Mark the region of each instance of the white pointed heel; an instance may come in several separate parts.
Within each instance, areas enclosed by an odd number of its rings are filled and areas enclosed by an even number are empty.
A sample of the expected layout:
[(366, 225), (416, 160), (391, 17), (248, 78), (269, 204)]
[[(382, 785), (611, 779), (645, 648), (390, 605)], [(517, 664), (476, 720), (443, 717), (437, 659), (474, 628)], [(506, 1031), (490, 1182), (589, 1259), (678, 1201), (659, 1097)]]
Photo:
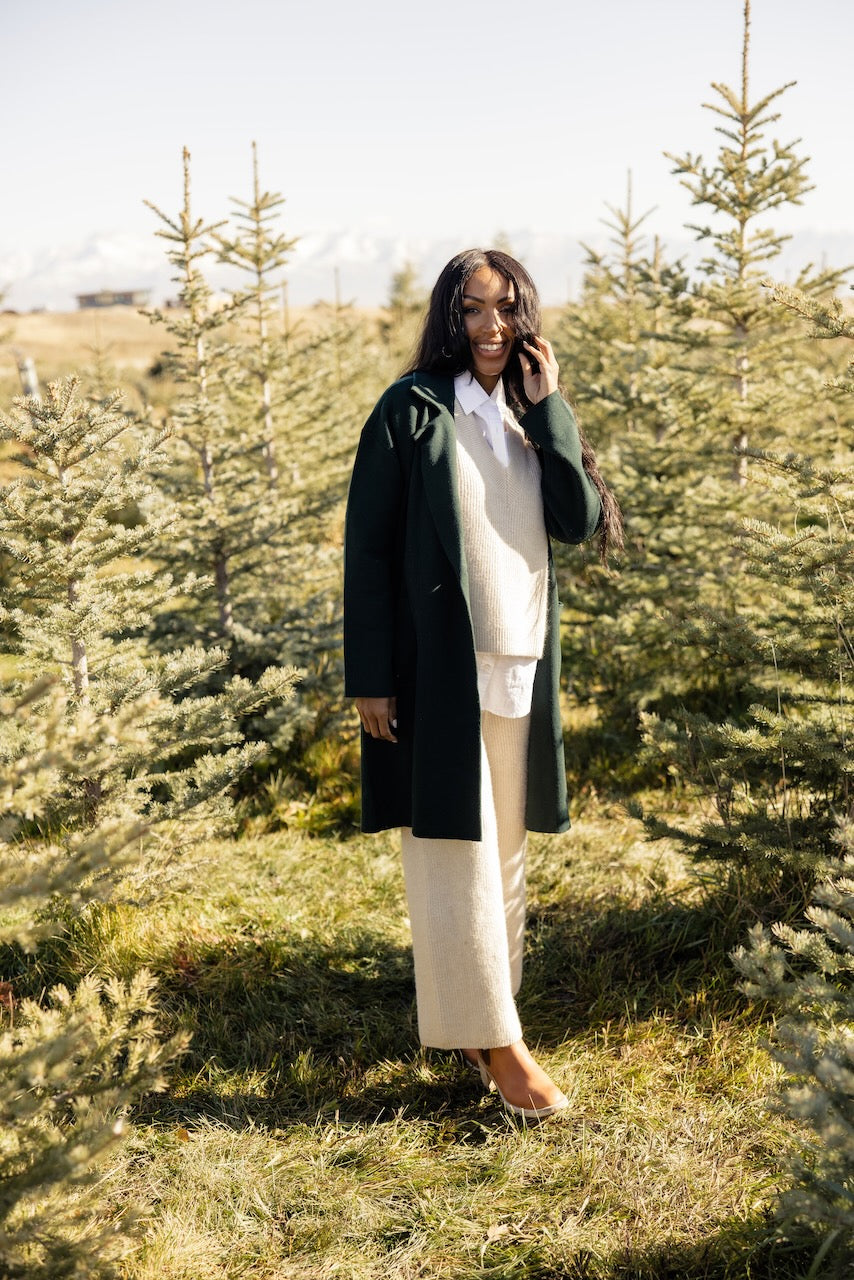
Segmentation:
[(481, 1078), (485, 1086), (496, 1091), (505, 1109), (511, 1113), (527, 1120), (541, 1120), (567, 1109), (569, 1105), (569, 1101), (563, 1093), (559, 1091), (559, 1099), (555, 1103), (542, 1107), (525, 1107), (510, 1102), (503, 1094), (485, 1063), (482, 1054), (478, 1054), (478, 1062)]
[(477, 1060), (472, 1060), (461, 1050), (456, 1050), (455, 1052), (464, 1066), (478, 1074), (485, 1088), (491, 1091), (496, 1088), (494, 1081), (488, 1076), (478, 1054)]

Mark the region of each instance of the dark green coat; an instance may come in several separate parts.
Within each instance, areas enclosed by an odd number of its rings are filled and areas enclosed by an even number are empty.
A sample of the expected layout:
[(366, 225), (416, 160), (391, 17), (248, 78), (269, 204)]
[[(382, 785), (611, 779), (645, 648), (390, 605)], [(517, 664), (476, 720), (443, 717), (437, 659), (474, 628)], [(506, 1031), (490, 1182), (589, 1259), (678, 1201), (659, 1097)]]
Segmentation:
[[(346, 694), (350, 696), (397, 696), (397, 745), (362, 734), (362, 829), (368, 832), (409, 825), (418, 837), (479, 840), (481, 836), (480, 789), (481, 754), (480, 717), (475, 654), (458, 498), (453, 377), (416, 372), (399, 380), (384, 393), (363, 429), (350, 486), (346, 521), (344, 637)], [(526, 412), (520, 424), (540, 454), (546, 532), (564, 542), (580, 542), (593, 535), (600, 517), (599, 495), (582, 469), (580, 441), (572, 411), (556, 391)], [(569, 827), (559, 696), (560, 649), (558, 588), (549, 555), (549, 611), (544, 655), (538, 664), (534, 686), (528, 759), (526, 823), (529, 830), (555, 832)]]

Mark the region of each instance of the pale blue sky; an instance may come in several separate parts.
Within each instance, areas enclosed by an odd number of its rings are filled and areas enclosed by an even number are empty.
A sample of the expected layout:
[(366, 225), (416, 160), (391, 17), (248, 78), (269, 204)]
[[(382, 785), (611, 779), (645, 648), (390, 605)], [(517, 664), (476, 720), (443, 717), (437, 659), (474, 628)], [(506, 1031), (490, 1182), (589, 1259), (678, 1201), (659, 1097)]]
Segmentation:
[[(5, 0), (0, 18), (3, 51), (0, 90), (6, 196), (0, 204), (0, 275), (7, 277), (16, 259), (74, 243), (94, 232), (154, 232), (155, 220), (141, 202), (147, 197), (173, 213), (181, 202), (180, 151), (185, 143), (192, 152), (196, 210), (210, 220), (227, 214), (229, 197), (249, 194), (251, 140), (258, 141), (263, 185), (285, 194), (287, 231), (304, 236), (344, 232), (488, 241), (501, 228), (588, 235), (610, 203), (622, 203), (628, 168), (633, 171), (637, 211), (658, 206), (650, 227), (672, 237), (692, 215), (689, 202), (661, 152), (715, 152), (714, 117), (699, 104), (712, 98), (711, 80), (739, 86), (742, 0), (607, 0), (530, 5), (500, 0), (434, 0), (416, 5), (400, 0), (299, 0), (145, 0)], [(774, 219), (785, 230), (854, 231), (854, 189), (850, 62), (854, 39), (853, 0), (753, 0), (752, 83), (757, 94), (797, 79), (781, 102), (780, 139), (802, 138), (816, 187), (800, 209)]]

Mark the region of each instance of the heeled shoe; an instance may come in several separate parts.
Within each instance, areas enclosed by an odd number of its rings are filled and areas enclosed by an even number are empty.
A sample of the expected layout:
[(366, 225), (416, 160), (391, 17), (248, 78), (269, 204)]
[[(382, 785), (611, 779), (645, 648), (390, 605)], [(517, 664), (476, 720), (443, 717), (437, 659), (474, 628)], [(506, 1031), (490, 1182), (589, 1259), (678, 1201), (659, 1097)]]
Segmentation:
[(539, 1120), (544, 1119), (568, 1108), (570, 1102), (563, 1093), (559, 1091), (559, 1101), (544, 1107), (525, 1107), (510, 1102), (503, 1094), (501, 1090), (483, 1059), (482, 1055), (478, 1053), (478, 1060), (477, 1064), (482, 1081), (485, 1087), (496, 1091), (505, 1109), (512, 1114), (527, 1120)]

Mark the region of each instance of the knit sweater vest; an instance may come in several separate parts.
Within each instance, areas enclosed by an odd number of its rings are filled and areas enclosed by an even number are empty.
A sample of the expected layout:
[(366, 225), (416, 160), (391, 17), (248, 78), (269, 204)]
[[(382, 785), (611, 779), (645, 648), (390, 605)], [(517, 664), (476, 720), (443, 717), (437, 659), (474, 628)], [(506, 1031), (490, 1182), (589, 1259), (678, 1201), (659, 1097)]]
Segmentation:
[(542, 505), (540, 464), (533, 448), (527, 445), (521, 430), (507, 429), (509, 465), (505, 467), (496, 458), (485, 437), (476, 414), (464, 415), (458, 405), (455, 413), (459, 494), (475, 647), (478, 652), (540, 658), (543, 652), (548, 598), (548, 546)]

